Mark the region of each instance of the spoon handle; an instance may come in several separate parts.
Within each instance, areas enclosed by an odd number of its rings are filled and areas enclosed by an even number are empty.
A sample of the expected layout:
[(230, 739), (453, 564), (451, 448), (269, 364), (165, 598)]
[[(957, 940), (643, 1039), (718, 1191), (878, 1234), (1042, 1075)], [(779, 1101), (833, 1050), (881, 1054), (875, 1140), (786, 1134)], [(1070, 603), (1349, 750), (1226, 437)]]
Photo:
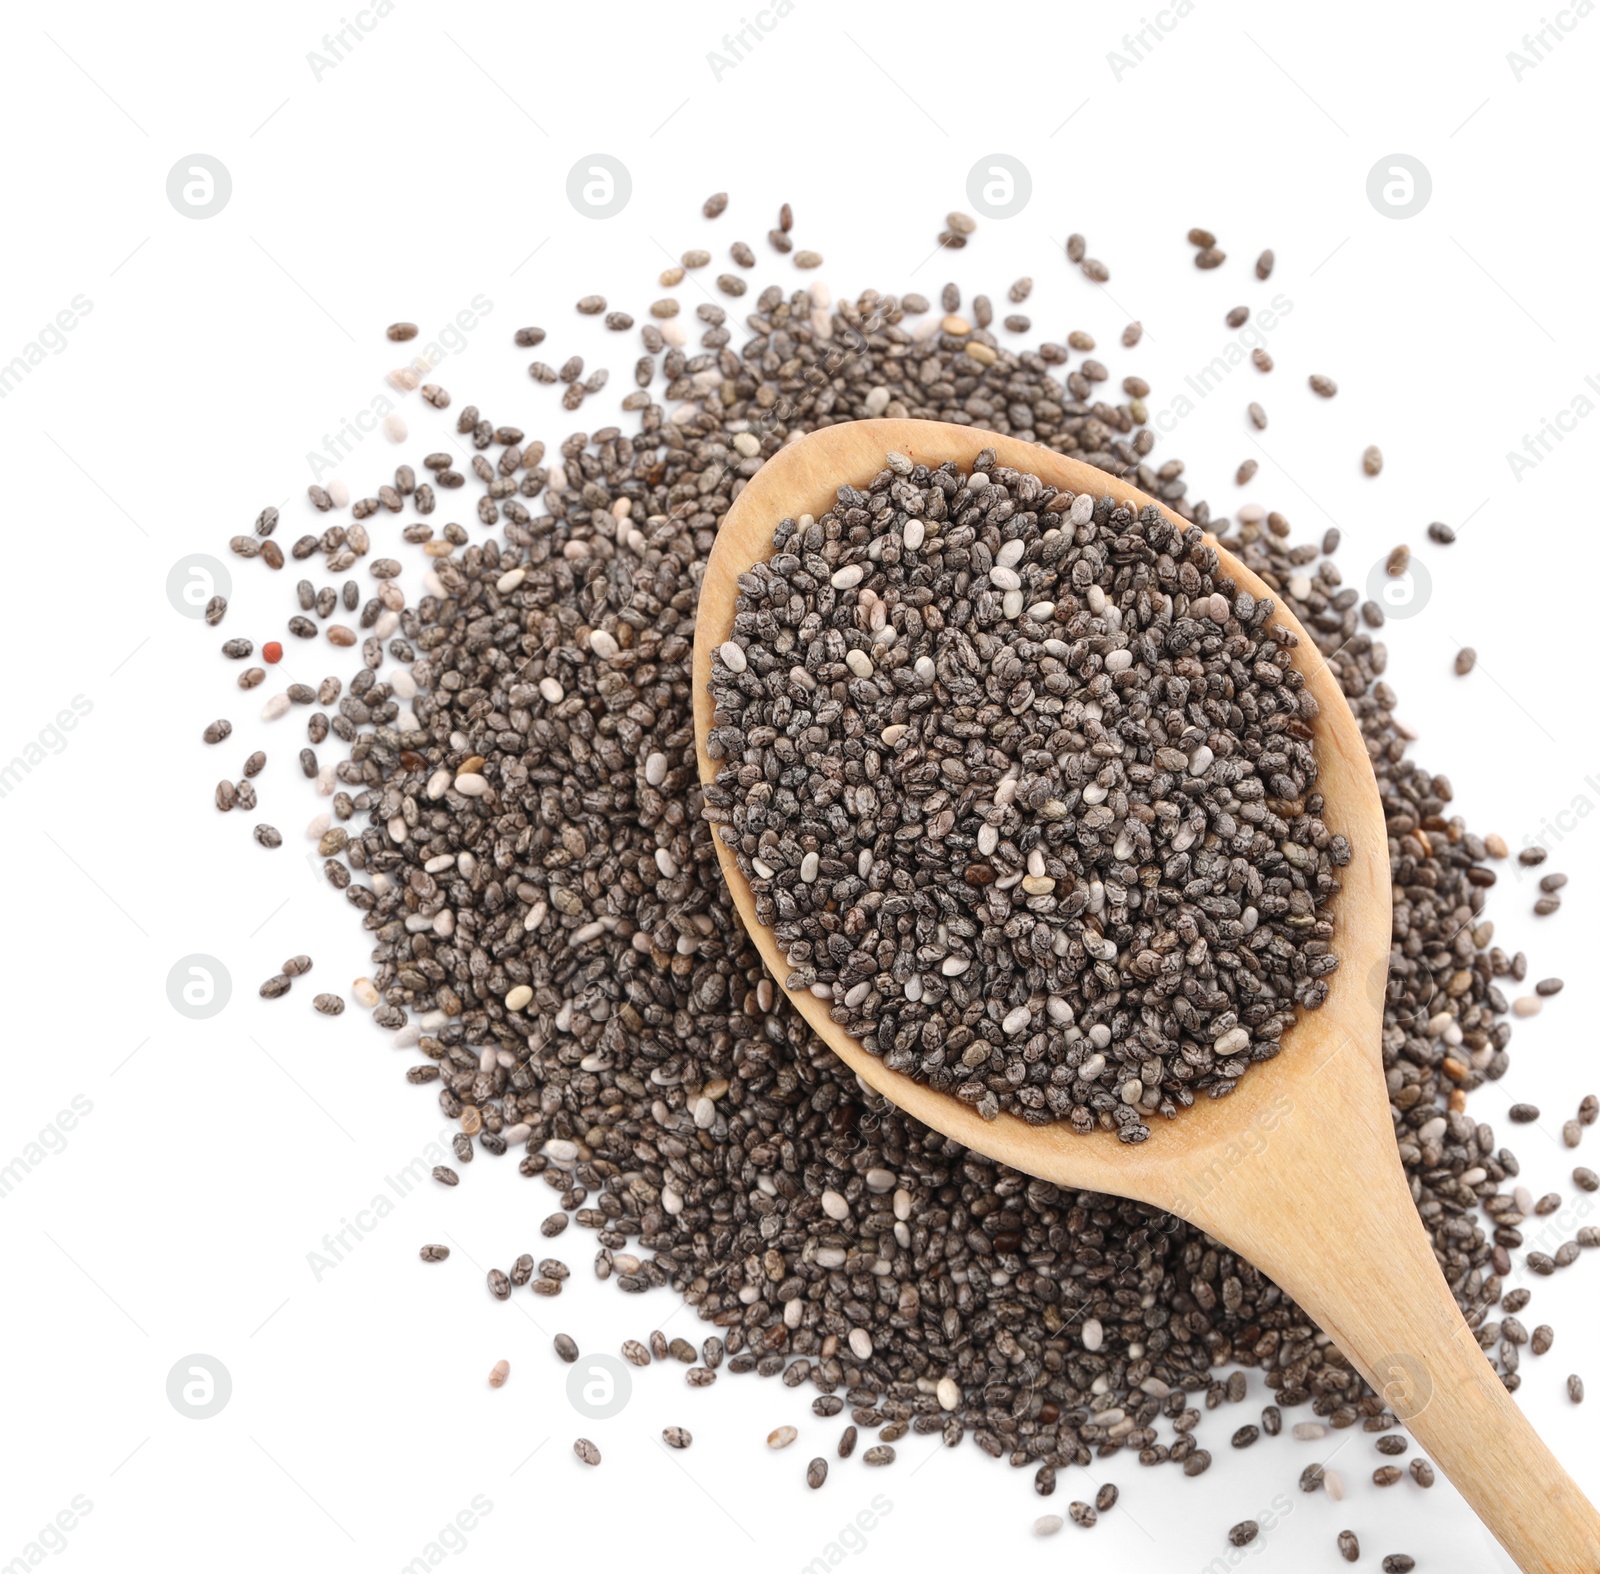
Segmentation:
[(1236, 1193), (1214, 1231), (1269, 1272), (1325, 1330), (1448, 1477), (1525, 1574), (1596, 1574), (1600, 1569), (1600, 1517), (1503, 1386), (1465, 1321), (1435, 1259), (1387, 1131), (1349, 1135), (1354, 1145), (1374, 1148), (1359, 1171), (1369, 1179), (1360, 1187), (1349, 1186), (1349, 1151), (1329, 1159), (1341, 1173), (1322, 1175), (1315, 1155), (1247, 1195)]

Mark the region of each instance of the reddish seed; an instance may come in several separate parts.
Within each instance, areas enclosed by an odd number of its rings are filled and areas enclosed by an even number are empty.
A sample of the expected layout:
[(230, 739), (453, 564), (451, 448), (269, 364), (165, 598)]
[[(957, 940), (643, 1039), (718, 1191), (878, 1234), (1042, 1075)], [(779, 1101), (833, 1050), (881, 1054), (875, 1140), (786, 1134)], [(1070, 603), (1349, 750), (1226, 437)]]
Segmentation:
[(281, 660), (283, 653), (283, 648), (280, 642), (272, 641), (263, 645), (261, 654), (264, 660), (269, 663), (276, 663)]

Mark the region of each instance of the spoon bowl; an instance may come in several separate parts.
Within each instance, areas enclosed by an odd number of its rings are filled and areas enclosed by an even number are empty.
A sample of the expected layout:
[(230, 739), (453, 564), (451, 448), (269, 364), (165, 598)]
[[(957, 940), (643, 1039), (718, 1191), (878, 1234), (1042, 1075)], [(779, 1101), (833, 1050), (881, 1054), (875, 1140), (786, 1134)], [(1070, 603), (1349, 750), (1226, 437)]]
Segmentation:
[[(1264, 1270), (1310, 1314), (1434, 1457), (1524, 1571), (1600, 1572), (1600, 1518), (1518, 1410), (1482, 1353), (1440, 1272), (1398, 1155), (1380, 1045), (1392, 919), (1387, 826), (1364, 739), (1335, 677), (1306, 632), (1280, 602), (1273, 618), (1299, 636), (1289, 655), (1319, 707), (1314, 729), (1325, 822), (1353, 847), (1332, 907), (1339, 964), (1320, 1009), (1301, 1012), (1283, 1035), (1281, 1055), (1251, 1068), (1224, 1099), (1202, 1098), (1134, 1146), (1101, 1129), (1080, 1136), (1061, 1121), (1035, 1126), (1005, 1112), (988, 1121), (962, 1102), (892, 1070), (829, 1018), (829, 1003), (804, 990), (785, 993), (810, 1026), (865, 1084), (926, 1125), (995, 1160), (1063, 1187), (1129, 1197), (1190, 1221)], [(740, 574), (771, 555), (773, 529), (782, 519), (828, 512), (841, 485), (868, 486), (891, 450), (932, 468), (953, 460), (966, 471), (982, 448), (994, 448), (1001, 465), (1036, 475), (1058, 489), (1163, 506), (1117, 478), (1051, 450), (979, 429), (946, 423), (886, 419), (850, 422), (818, 430), (784, 447), (748, 481), (723, 520), (700, 587), (693, 660), (695, 730), (700, 779), (710, 784), (718, 768), (705, 749), (715, 717), (709, 688), (713, 650), (731, 634)], [(719, 833), (716, 852), (742, 922), (780, 988), (791, 969), (771, 931), (757, 922), (753, 894)], [(1221, 574), (1259, 598), (1276, 596), (1272, 588), (1218, 546)]]

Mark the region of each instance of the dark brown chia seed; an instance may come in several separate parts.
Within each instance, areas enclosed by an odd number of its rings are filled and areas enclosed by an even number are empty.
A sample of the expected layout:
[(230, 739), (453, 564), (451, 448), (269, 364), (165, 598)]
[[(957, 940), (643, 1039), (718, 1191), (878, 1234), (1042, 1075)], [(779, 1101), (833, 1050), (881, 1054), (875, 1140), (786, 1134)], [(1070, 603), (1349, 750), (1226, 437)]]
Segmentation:
[(424, 1262), (432, 1263), (446, 1261), (450, 1254), (450, 1248), (443, 1245), (429, 1244), (421, 1247), (419, 1253), (420, 1259)]

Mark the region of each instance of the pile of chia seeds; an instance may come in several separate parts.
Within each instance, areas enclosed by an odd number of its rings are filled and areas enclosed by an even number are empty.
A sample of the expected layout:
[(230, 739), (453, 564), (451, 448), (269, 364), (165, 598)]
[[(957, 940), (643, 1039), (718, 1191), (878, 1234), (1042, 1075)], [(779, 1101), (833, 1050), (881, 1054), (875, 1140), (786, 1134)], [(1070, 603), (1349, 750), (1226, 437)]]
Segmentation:
[[(291, 556), (332, 576), (355, 571), (373, 549), (426, 554), (425, 595), (408, 603), (391, 556), (366, 562), (378, 588), (302, 584), (289, 635), (361, 650), (357, 675), (272, 696), (263, 722), (304, 706), (310, 742), (348, 744), (338, 759), (299, 759), (329, 803), (309, 831), (373, 940), (373, 972), (351, 991), (416, 1059), (407, 1072), (459, 1127), (456, 1162), (503, 1160), (556, 1195), (547, 1237), (575, 1223), (594, 1234), (596, 1274), (629, 1293), (670, 1284), (711, 1327), (689, 1381), (748, 1371), (815, 1388), (814, 1410), (878, 1432), (874, 1464), (908, 1431), (971, 1439), (1054, 1490), (1056, 1469), (1110, 1456), (1202, 1474), (1201, 1412), (1266, 1388), (1271, 1401), (1231, 1436), (1240, 1448), (1289, 1426), (1308, 1439), (1355, 1425), (1386, 1434), (1397, 1421), (1313, 1322), (1259, 1271), (1181, 1220), (1132, 1201), (1057, 1188), (961, 1148), (873, 1095), (816, 1039), (762, 967), (722, 884), (694, 759), (690, 662), (698, 585), (720, 521), (743, 482), (797, 433), (880, 414), (965, 422), (1071, 454), (1128, 480), (1201, 528), (1212, 523), (1174, 458), (1153, 466), (1141, 378), (1113, 393), (1087, 333), (1023, 348), (1024, 317), (997, 335), (990, 304), (873, 292), (832, 303), (825, 288), (770, 285), (736, 326), (708, 301), (691, 351), (672, 296), (650, 307), (626, 418), (547, 445), (468, 406), (456, 425), (481, 491), (464, 510), (453, 495), (468, 479), (448, 452), (373, 478), (370, 497), (315, 486), (310, 505), (346, 518), (298, 540)], [(1443, 1272), (1508, 1389), (1519, 1385), (1526, 1288), (1502, 1294), (1526, 1217), (1554, 1210), (1516, 1185), (1517, 1159), (1466, 1108), (1471, 1090), (1505, 1072), (1510, 1029), (1499, 981), (1527, 968), (1495, 947), (1483, 907), (1504, 842), (1475, 835), (1451, 809), (1451, 783), (1409, 758), (1379, 643), (1333, 559), (1337, 535), (1295, 545), (1287, 519), (1249, 505), (1222, 539), (1305, 625), (1353, 706), (1374, 761), (1389, 833), (1395, 911), (1382, 1052), (1401, 1158)], [(1236, 837), (1289, 836), (1267, 918), (1311, 919), (1292, 939), (1267, 922), (1262, 971), (1282, 1005), (1310, 1004), (1328, 953), (1320, 906), (1338, 845), (1317, 823), (1314, 760), (1281, 733), (1259, 798), (1228, 782)], [(1159, 1023), (1144, 1066), (1107, 1065), (1092, 1095), (1143, 1112), (1226, 1082), (1274, 1036), (1241, 1014), (1250, 1041), (1224, 1053), (1209, 1035), (1232, 1006), (1200, 999), (1170, 1055)], [(1224, 763), (1207, 720), (1140, 718), (1179, 815), (1167, 817), (1148, 783), (1042, 762), (1149, 808), (1168, 841), (1164, 880), (1229, 882), (1208, 851), (1174, 843), (1191, 821), (1199, 750)], [(1282, 674), (1257, 613), (1209, 578), (1205, 552), (1184, 535), (1181, 590), (1228, 602), (1220, 628)], [(1159, 556), (1155, 522), (1106, 514), (1096, 500), (1079, 549), (1138, 536)], [(977, 741), (949, 731), (917, 769), (954, 786)], [(564, 1273), (524, 1256), (492, 1292), (558, 1294)], [(1044, 878), (1088, 881), (1089, 848), (1044, 836)], [(605, 386), (573, 356), (558, 373), (535, 361), (533, 381), (564, 381), (570, 410)], [(1600, 1233), (1588, 1226), (1552, 1253), (1527, 1254), (1535, 1275), (1563, 1271)], [(1002, 813), (990, 854), (1026, 870), (1035, 848)], [(225, 811), (268, 791), (259, 750), (217, 803)], [(274, 509), (234, 549), (277, 569)], [(1173, 952), (1163, 936), (1128, 961), (1159, 982)], [(741, 297), (756, 256), (741, 244), (718, 286)], [(677, 1354), (660, 1335), (625, 1347), (635, 1362)], [(989, 819), (958, 814), (946, 833), (978, 839)], [(1567, 1126), (1574, 1147), (1598, 1109), (1591, 1097)], [(1091, 1044), (1104, 1010), (1070, 1003)], [(390, 375), (399, 391), (419, 386), (427, 359)], [(1334, 1473), (1311, 1467), (1301, 1485), (1333, 1489)], [(964, 485), (912, 474), (884, 485)], [(421, 393), (441, 410), (451, 396), (430, 381)], [(1001, 880), (970, 887), (985, 910)], [(323, 623), (341, 602), (356, 626)], [(903, 873), (914, 843), (884, 860)], [(1114, 867), (1097, 874), (1110, 910)], [(1266, 682), (1276, 707), (1295, 692)]]
[(1158, 508), (1059, 491), (982, 450), (967, 474), (951, 463), (932, 470), (894, 453), (867, 487), (842, 486), (829, 513), (778, 522), (771, 556), (741, 575), (732, 632), (712, 662), (716, 720), (706, 746), (722, 765), (706, 801), (792, 971), (784, 983), (831, 1001), (831, 1016), (885, 1063), (994, 1117), (1004, 1108), (1037, 1125), (1064, 1118), (1081, 1134), (1103, 1126), (1129, 1143), (1149, 1137), (1148, 1117), (1228, 1094), (1252, 1062), (1273, 1059), (1297, 1009), (1322, 1005), (1336, 963), (1328, 905), (1350, 846), (1321, 821), (1312, 725), (1318, 707), (1289, 655), (1298, 637), (1273, 615), (1274, 603), (1232, 584), (1199, 526), (1176, 529)]

